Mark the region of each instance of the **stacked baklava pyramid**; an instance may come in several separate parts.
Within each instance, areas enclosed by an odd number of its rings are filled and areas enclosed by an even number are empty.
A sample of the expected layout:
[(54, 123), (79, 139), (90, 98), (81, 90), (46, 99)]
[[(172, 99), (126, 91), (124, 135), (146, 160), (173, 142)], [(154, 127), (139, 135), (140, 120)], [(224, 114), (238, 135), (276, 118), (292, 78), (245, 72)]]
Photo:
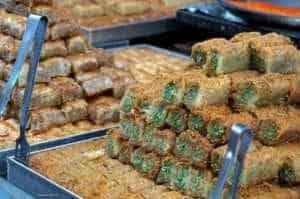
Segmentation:
[[(300, 66), (300, 55), (298, 50), (290, 39), (284, 36), (274, 33), (262, 35), (256, 32), (238, 34), (229, 40), (221, 38), (213, 39), (195, 44), (193, 48), (192, 57), (197, 67), (189, 71), (160, 76), (149, 83), (141, 83), (130, 87), (121, 102), (121, 121), (119, 129), (114, 129), (108, 134), (106, 148), (108, 155), (112, 158), (119, 159), (122, 163), (131, 165), (143, 175), (153, 180), (158, 184), (163, 184), (192, 197), (201, 198), (207, 198), (212, 191), (220, 170), (230, 134), (230, 128), (235, 123), (241, 123), (253, 128), (254, 138), (246, 158), (240, 184), (241, 188), (240, 193), (241, 198), (257, 198), (251, 194), (260, 193), (260, 198), (276, 198), (276, 192), (282, 198), (300, 198), (300, 190), (297, 186), (300, 182), (300, 111), (294, 103), (299, 101), (296, 72)], [(226, 190), (231, 187), (232, 175), (227, 180)], [(281, 188), (286, 186), (290, 188)]]
[[(33, 13), (47, 16), (49, 20), (49, 25), (46, 39), (42, 51), (32, 98), (30, 123), (29, 124), (31, 132), (44, 132), (52, 127), (56, 127), (71, 123), (88, 120), (92, 121), (98, 125), (102, 125), (107, 122), (114, 122), (118, 121), (119, 115), (119, 99), (123, 94), (127, 85), (132, 81), (130, 75), (123, 71), (114, 68), (110, 61), (110, 57), (101, 49), (94, 49), (88, 45), (85, 39), (80, 33), (80, 29), (76, 22), (65, 13), (53, 8), (50, 1), (10, 1), (6, 9), (1, 10), (0, 15), (0, 76), (3, 82), (8, 79), (11, 69), (15, 61), (16, 56), (26, 24), (27, 19), (26, 14)], [(28, 62), (22, 68), (21, 75), (16, 88), (13, 94), (6, 118), (18, 118), (18, 112), (20, 108), (25, 87), (28, 68)], [(7, 135), (10, 137), (12, 130), (0, 129), (4, 132), (2, 137), (5, 141)], [(1, 121), (4, 127), (6, 121)]]

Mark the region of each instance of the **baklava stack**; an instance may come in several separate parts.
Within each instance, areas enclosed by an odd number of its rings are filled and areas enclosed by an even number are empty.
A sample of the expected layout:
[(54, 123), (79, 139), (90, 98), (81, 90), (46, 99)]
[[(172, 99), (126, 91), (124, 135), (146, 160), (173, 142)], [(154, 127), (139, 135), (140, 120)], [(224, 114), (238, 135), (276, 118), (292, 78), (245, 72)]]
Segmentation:
[[(81, 34), (78, 25), (67, 14), (53, 8), (50, 1), (16, 1), (18, 4), (28, 8), (30, 12), (47, 16), (49, 20), (49, 26), (46, 40), (42, 50), (40, 64), (38, 68), (35, 87), (33, 92), (31, 108), (30, 130), (33, 132), (44, 132), (52, 127), (56, 127), (71, 123), (77, 123), (81, 121), (89, 120), (98, 125), (118, 121), (119, 115), (119, 98), (121, 98), (127, 85), (133, 81), (128, 73), (115, 68), (110, 63), (110, 58), (103, 50), (91, 48)], [(1, 45), (0, 50), (0, 76), (3, 81), (7, 80), (15, 60), (20, 43), (26, 24), (27, 18), (9, 11), (18, 11), (11, 8), (6, 10), (1, 10), (0, 15), (0, 41)], [(18, 112), (20, 108), (24, 91), (28, 69), (28, 63), (25, 63), (22, 69), (20, 78), (18, 82), (17, 87), (13, 93), (11, 103), (6, 118), (18, 118)], [(91, 128), (95, 128), (99, 126), (87, 125)]]
[[(121, 117), (120, 129), (114, 130), (108, 135), (106, 149), (110, 157), (115, 158), (126, 164), (130, 164), (143, 175), (153, 180), (158, 184), (168, 185), (172, 190), (176, 190), (193, 197), (202, 198), (208, 198), (220, 170), (230, 133), (231, 126), (235, 123), (241, 123), (250, 126), (254, 131), (255, 137), (246, 159), (241, 181), (240, 197), (245, 198), (256, 198), (250, 192), (256, 192), (261, 194), (260, 198), (274, 198), (280, 192), (280, 198), (300, 198), (300, 189), (296, 187), (300, 182), (299, 158), (300, 154), (300, 111), (290, 103), (295, 81), (297, 77), (296, 72), (300, 66), (299, 52), (288, 37), (272, 33), (263, 35), (251, 32), (238, 34), (230, 40), (221, 38), (213, 39), (196, 44), (193, 48), (192, 57), (198, 67), (189, 71), (159, 76), (153, 82), (136, 84), (128, 89), (121, 102)], [(232, 181), (232, 174), (226, 183), (229, 189)], [(278, 188), (281, 186), (290, 186), (295, 188)], [(226, 188), (224, 195), (226, 199)]]

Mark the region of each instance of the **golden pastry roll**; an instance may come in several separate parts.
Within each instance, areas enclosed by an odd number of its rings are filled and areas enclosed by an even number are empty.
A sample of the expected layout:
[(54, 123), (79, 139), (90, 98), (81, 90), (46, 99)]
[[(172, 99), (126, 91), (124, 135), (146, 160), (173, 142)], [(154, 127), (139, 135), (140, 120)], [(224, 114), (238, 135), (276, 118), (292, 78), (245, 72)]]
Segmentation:
[(68, 60), (64, 58), (58, 57), (54, 57), (56, 58), (51, 58), (41, 62), (38, 68), (38, 71), (40, 67), (42, 71), (50, 77), (67, 76), (69, 76), (71, 73), (71, 62)]
[(233, 36), (230, 40), (232, 42), (243, 42), (247, 43), (251, 41), (251, 39), (257, 38), (262, 36), (263, 35), (259, 32), (241, 32), (243, 33), (239, 33)]
[(230, 108), (224, 105), (219, 106), (215, 106), (213, 105), (211, 106), (207, 106), (195, 108), (192, 109), (189, 115), (188, 120), (188, 126), (190, 130), (195, 131), (204, 136), (208, 135), (207, 134), (206, 127), (209, 121), (213, 119), (216, 115), (229, 115), (232, 113), (231, 112)]
[(160, 158), (155, 155), (154, 153), (150, 153), (146, 152), (143, 148), (137, 148), (131, 155), (131, 162), (132, 166), (142, 174), (148, 178), (151, 179), (156, 179), (156, 175), (157, 176), (160, 169), (160, 165), (161, 163)]
[(66, 44), (68, 51), (70, 54), (85, 53), (87, 52), (89, 47), (87, 42), (86, 39), (81, 36), (74, 36), (76, 37), (72, 37), (68, 39), (67, 38)]
[(112, 90), (114, 86), (114, 83), (112, 78), (106, 76), (100, 75), (94, 79), (88, 80), (82, 83), (82, 87), (86, 95), (86, 96), (91, 97), (101, 94), (106, 91)]
[(82, 120), (84, 120), (88, 118), (88, 103), (83, 99), (79, 99), (74, 101), (65, 103), (62, 107), (62, 109), (61, 109), (65, 116), (65, 117), (68, 122), (76, 122)]
[(116, 13), (120, 15), (126, 15), (141, 14), (146, 12), (150, 10), (150, 5), (148, 2), (142, 1), (131, 0), (129, 1), (119, 2), (115, 4), (114, 5), (112, 8), (114, 11)]
[(4, 35), (5, 34), (0, 34), (0, 47), (1, 45), (0, 52), (0, 58), (4, 61), (8, 63), (9, 63), (15, 60), (16, 56), (18, 50), (20, 45), (20, 41), (17, 40), (10, 36)]
[(165, 103), (178, 105), (182, 103), (183, 102), (184, 92), (186, 88), (188, 83), (191, 79), (206, 78), (205, 73), (201, 70), (190, 70), (192, 71), (182, 72), (176, 72), (170, 75), (170, 74), (161, 77), (165, 80), (162, 83), (162, 89), (160, 99)]
[[(53, 88), (43, 84), (36, 84), (34, 87), (31, 100), (31, 105), (30, 110), (36, 110), (41, 108), (58, 106), (62, 104), (62, 99), (60, 94), (59, 91)], [(17, 88), (14, 92), (12, 97), (12, 101), (13, 105), (19, 108), (22, 104), (22, 100), (24, 95), (25, 89), (26, 88)]]
[(30, 129), (35, 132), (40, 132), (48, 129), (52, 127), (55, 127), (63, 125), (67, 123), (67, 121), (62, 111), (56, 108), (45, 108), (37, 110), (31, 112)]
[(59, 56), (62, 57), (66, 56), (68, 52), (64, 41), (62, 40), (58, 40), (56, 41), (48, 41), (44, 43), (41, 53), (41, 59), (47, 59), (47, 58)]
[(269, 198), (276, 199), (281, 199), (285, 198), (292, 199), (298, 199), (300, 196), (300, 187), (291, 187), (293, 188), (286, 187), (282, 187), (277, 185), (265, 183), (263, 183), (263, 184), (251, 187), (241, 191), (239, 195), (240, 199), (271, 199)]
[(294, 153), (291, 157), (288, 157), (284, 164), (282, 166), (279, 172), (279, 181), (282, 185), (286, 185), (290, 186), (299, 185), (300, 183), (300, 155), (299, 151), (295, 151), (295, 155)]
[(53, 40), (55, 40), (63, 38), (68, 38), (80, 34), (80, 30), (79, 25), (71, 21), (66, 21), (68, 22), (63, 22), (57, 23), (51, 27), (51, 33), (50, 33), (52, 41)]
[[(35, 80), (36, 83), (47, 83), (51, 81), (51, 77), (47, 71), (43, 70), (43, 68), (39, 67), (37, 69)], [(27, 83), (27, 77), (29, 69), (29, 65), (28, 63), (24, 63), (21, 69), (21, 72), (18, 81), (18, 87), (25, 87)], [(13, 67), (11, 64), (9, 64), (4, 67), (2, 71), (4, 76), (4, 80), (8, 80), (9, 77)], [(0, 64), (0, 70), (1, 68), (1, 62)]]
[(192, 49), (192, 53), (191, 57), (192, 57), (196, 65), (201, 66), (202, 66), (209, 62), (212, 52), (216, 50), (215, 49), (224, 47), (231, 44), (229, 41), (223, 38), (216, 38), (205, 41), (197, 43), (193, 45)]
[(233, 95), (233, 99), (235, 108), (242, 110), (252, 110), (258, 107), (262, 107), (273, 104), (282, 104), (287, 103), (288, 96), (290, 95), (292, 84), (296, 78), (295, 74), (285, 75), (273, 73), (269, 73), (271, 74), (267, 74), (241, 82), (241, 83), (237, 84), (237, 91)]
[(52, 79), (49, 85), (52, 89), (57, 91), (60, 95), (63, 103), (76, 100), (77, 99), (81, 98), (85, 95), (83, 95), (83, 90), (79, 84), (74, 80), (72, 78), (66, 77), (57, 77)]
[[(240, 187), (248, 187), (254, 185), (260, 184), (263, 182), (274, 180), (278, 177), (278, 173), (280, 169), (285, 162), (288, 157), (293, 157), (294, 153), (300, 149), (300, 144), (287, 144), (274, 147), (270, 147), (264, 146), (256, 148), (252, 151), (250, 150), (247, 155), (244, 164), (244, 168), (240, 180)], [(222, 157), (222, 160), (219, 162), (223, 162), (223, 154), (225, 153), (226, 147), (224, 149), (219, 151), (214, 151), (211, 156), (214, 157), (215, 153), (219, 153), (218, 157)], [(233, 172), (227, 180), (227, 184), (231, 184), (233, 179)], [(215, 162), (216, 158), (212, 158)]]
[(276, 33), (272, 32), (274, 33), (269, 33), (264, 35), (260, 37), (252, 38), (250, 43), (251, 49), (255, 51), (257, 48), (265, 46), (274, 46), (289, 45), (293, 45), (293, 43), (291, 39), (290, 38), (280, 34)]
[(89, 102), (88, 109), (89, 117), (94, 123), (99, 124), (104, 124), (110, 122), (118, 122), (120, 118), (119, 100), (116, 99), (111, 97), (104, 96), (100, 96), (95, 99)]
[(258, 70), (263, 73), (279, 73), (286, 74), (295, 73), (297, 67), (299, 67), (300, 63), (300, 56), (298, 51), (297, 48), (292, 45), (282, 45), (280, 46), (263, 46), (255, 49), (255, 57), (252, 61)]
[(72, 9), (72, 10), (75, 15), (75, 16), (84, 17), (94, 17), (101, 16), (105, 15), (104, 11), (103, 6), (99, 4), (100, 5), (94, 4), (86, 5), (82, 4), (84, 5), (75, 5)]
[(48, 20), (49, 25), (52, 25), (57, 22), (58, 17), (54, 11), (53, 13), (53, 7), (46, 5), (36, 5), (38, 6), (34, 6), (31, 10), (33, 14), (42, 15), (40, 16), (45, 16), (49, 19)]
[(206, 127), (207, 135), (207, 137), (210, 142), (211, 143), (215, 145), (220, 145), (225, 144), (229, 140), (231, 128), (235, 123), (239, 123), (244, 124), (253, 128), (255, 128), (256, 123), (256, 119), (250, 114), (246, 112), (228, 114), (224, 112), (217, 112), (213, 113), (213, 111), (210, 116), (209, 115), (210, 119)]
[(213, 78), (206, 79), (202, 78), (196, 79), (190, 81), (187, 86), (183, 97), (183, 103), (190, 109), (192, 109), (196, 107), (201, 107), (209, 105), (214, 105), (227, 104), (228, 102), (231, 86), (231, 82), (229, 77), (223, 76), (225, 77)]
[(243, 83), (241, 82), (246, 82), (254, 78), (256, 78), (261, 74), (257, 71), (251, 70), (248, 70), (244, 71), (234, 72), (226, 75), (231, 79), (231, 93), (237, 92), (236, 91), (237, 89), (239, 84)]
[(256, 117), (258, 118), (256, 134), (257, 139), (261, 141), (264, 145), (274, 145), (287, 142), (292, 142), (296, 141), (300, 139), (300, 131), (299, 127), (300, 118), (299, 120), (300, 112), (297, 110), (289, 110), (285, 107), (269, 107), (263, 108), (253, 111)]
[(114, 159), (118, 158), (124, 141), (121, 136), (120, 131), (120, 130), (116, 128), (113, 128), (108, 131), (105, 141), (105, 150), (109, 157)]
[(75, 73), (77, 73), (89, 71), (98, 69), (98, 64), (97, 59), (94, 55), (89, 53), (90, 54), (79, 54), (71, 56), (68, 57), (72, 65), (72, 71)]
[(230, 73), (238, 71), (248, 70), (250, 66), (250, 50), (249, 45), (246, 44), (242, 42), (238, 42), (240, 43), (232, 43), (222, 46), (217, 46), (213, 48), (214, 49), (210, 51), (207, 62), (203, 65), (203, 69), (205, 70), (207, 74), (212, 76)]
[(194, 166), (198, 168), (205, 168), (208, 166), (211, 150), (212, 152), (213, 147), (206, 138), (202, 136), (197, 132), (189, 130), (182, 132), (178, 137), (177, 135), (175, 146), (173, 152), (177, 158), (178, 159), (191, 163)]
[(20, 40), (22, 39), (22, 36), (25, 30), (26, 25), (26, 21), (27, 21), (26, 17), (10, 13), (3, 11), (4, 12), (0, 12), (0, 28), (2, 33), (12, 36)]

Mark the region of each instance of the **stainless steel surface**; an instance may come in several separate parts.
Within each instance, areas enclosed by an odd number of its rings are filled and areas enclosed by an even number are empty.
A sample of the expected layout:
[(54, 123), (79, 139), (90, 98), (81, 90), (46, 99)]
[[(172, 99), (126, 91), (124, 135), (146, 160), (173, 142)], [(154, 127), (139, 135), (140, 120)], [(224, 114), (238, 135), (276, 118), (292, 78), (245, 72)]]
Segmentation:
[(85, 34), (88, 39), (89, 43), (96, 47), (101, 47), (106, 46), (113, 42), (127, 40), (131, 40), (135, 38), (151, 36), (151, 35), (160, 34), (175, 30), (179, 28), (180, 26), (176, 19), (175, 15), (170, 17), (163, 17), (149, 20), (145, 20), (137, 22), (124, 24), (116, 25), (101, 27), (94, 28), (82, 26), (81, 28), (83, 33)]
[[(21, 163), (14, 158), (16, 157), (9, 157), (7, 163), (8, 161), (8, 171), (7, 176), (8, 182), (12, 184), (29, 194), (36, 198), (51, 199), (55, 198), (64, 199), (76, 199), (81, 197), (74, 193), (46, 177), (35, 171), (29, 167)], [(70, 143), (56, 147), (50, 148), (32, 153), (30, 154), (32, 155), (45, 152), (52, 150), (63, 148), (73, 145), (78, 144), (89, 142), (94, 140), (101, 139), (104, 134), (102, 134), (86, 140), (74, 143)]]

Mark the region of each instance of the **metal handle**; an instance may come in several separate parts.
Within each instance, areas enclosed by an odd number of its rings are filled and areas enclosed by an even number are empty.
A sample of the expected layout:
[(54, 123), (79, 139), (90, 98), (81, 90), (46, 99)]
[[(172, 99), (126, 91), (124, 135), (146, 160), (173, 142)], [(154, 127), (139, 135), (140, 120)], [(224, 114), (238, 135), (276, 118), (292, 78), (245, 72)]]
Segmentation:
[(17, 54), (16, 61), (13, 67), (8, 81), (5, 86), (0, 99), (0, 114), (4, 114), (7, 105), (16, 83), (19, 78), (23, 64), (30, 51), (30, 61), (29, 70), (27, 76), (27, 81), (21, 107), (20, 114), (20, 135), (16, 142), (16, 150), (15, 154), (16, 158), (25, 163), (29, 162), (28, 161), (29, 145), (26, 138), (26, 129), (29, 118), (29, 111), (35, 78), (37, 68), (46, 32), (47, 31), (48, 21), (47, 17), (34, 15), (30, 15), (28, 18), (25, 32), (24, 32), (21, 44)]
[(251, 143), (253, 135), (252, 130), (248, 127), (244, 125), (240, 124), (234, 124), (231, 129), (231, 134), (228, 146), (226, 153), (224, 157), (223, 166), (220, 172), (216, 186), (209, 198), (210, 199), (220, 199), (224, 190), (224, 187), (232, 166), (235, 166), (234, 170), (233, 183), (228, 198), (235, 199), (239, 188), (239, 184), (241, 173), (243, 168), (244, 160)]

